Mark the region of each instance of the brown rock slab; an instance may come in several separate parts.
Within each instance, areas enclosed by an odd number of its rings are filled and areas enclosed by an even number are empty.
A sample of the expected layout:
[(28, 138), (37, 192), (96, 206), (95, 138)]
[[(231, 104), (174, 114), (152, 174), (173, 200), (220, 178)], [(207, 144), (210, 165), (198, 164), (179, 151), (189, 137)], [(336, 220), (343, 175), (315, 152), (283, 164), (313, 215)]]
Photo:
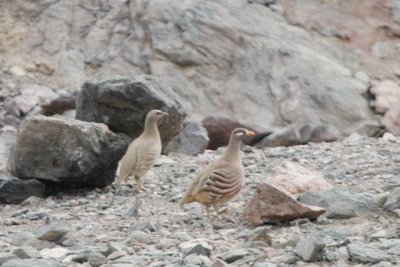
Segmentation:
[(305, 167), (297, 163), (288, 160), (284, 160), (281, 164), (277, 166), (272, 170), (271, 175), (266, 181), (270, 184), (275, 186), (286, 191), (295, 196), (306, 192), (310, 192), (323, 191), (332, 189), (332, 185), (323, 178), (323, 174), (314, 170)]
[(244, 214), (244, 218), (250, 223), (254, 225), (260, 225), (267, 222), (273, 222), (288, 221), (300, 218), (306, 218), (315, 219), (326, 211), (324, 208), (312, 206), (308, 206), (297, 201), (282, 190), (273, 185), (269, 184), (267, 182), (260, 184), (255, 195), (246, 206)]

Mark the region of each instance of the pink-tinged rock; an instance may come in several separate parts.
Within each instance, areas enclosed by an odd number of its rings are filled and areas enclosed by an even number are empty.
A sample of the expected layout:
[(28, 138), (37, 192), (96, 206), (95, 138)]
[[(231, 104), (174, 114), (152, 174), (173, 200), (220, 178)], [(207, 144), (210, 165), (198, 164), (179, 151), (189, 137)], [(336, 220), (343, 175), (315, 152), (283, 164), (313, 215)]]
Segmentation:
[(383, 117), (382, 122), (389, 132), (396, 136), (400, 136), (400, 106), (393, 106), (387, 111)]
[(370, 90), (371, 94), (375, 96), (375, 101), (374, 105), (375, 107), (375, 111), (378, 113), (384, 114), (386, 112), (392, 107), (396, 106), (398, 102), (399, 104), (400, 98), (400, 86), (396, 83), (393, 81), (389, 80), (385, 80), (377, 83), (373, 86), (372, 86)]
[(306, 218), (315, 219), (326, 211), (324, 208), (312, 206), (308, 206), (297, 201), (283, 191), (273, 185), (266, 183), (261, 183), (257, 189), (257, 193), (250, 201), (245, 208), (244, 217), (248, 222), (254, 225), (260, 225), (267, 222), (273, 222), (288, 221), (300, 218)]
[(332, 189), (332, 185), (323, 178), (323, 174), (314, 170), (305, 167), (297, 163), (288, 160), (284, 160), (281, 164), (277, 166), (272, 170), (271, 175), (266, 181), (266, 182), (279, 188), (286, 191), (294, 196), (297, 196), (301, 194), (306, 192), (310, 192), (323, 191)]

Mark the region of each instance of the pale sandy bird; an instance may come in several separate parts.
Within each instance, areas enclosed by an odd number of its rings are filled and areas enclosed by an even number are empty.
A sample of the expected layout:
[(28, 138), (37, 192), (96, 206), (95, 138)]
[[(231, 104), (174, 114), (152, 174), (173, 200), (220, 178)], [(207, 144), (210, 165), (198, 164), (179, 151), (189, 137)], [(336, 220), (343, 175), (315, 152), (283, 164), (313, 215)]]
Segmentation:
[(209, 218), (209, 206), (212, 204), (218, 216), (219, 212), (218, 205), (226, 203), (237, 195), (241, 190), (244, 184), (244, 169), (240, 157), (240, 145), (244, 137), (253, 135), (256, 133), (243, 128), (237, 128), (232, 131), (228, 146), (224, 154), (217, 160), (209, 165), (202, 171), (198, 175), (192, 183), (180, 203), (181, 205), (196, 202), (202, 203), (206, 209), (207, 215)]
[(143, 133), (130, 144), (125, 155), (123, 157), (120, 163), (119, 172), (118, 176), (115, 181), (115, 185), (119, 185), (129, 177), (134, 176), (137, 183), (137, 191), (145, 190), (141, 182), (141, 178), (147, 173), (154, 164), (157, 158), (160, 156), (162, 148), (161, 140), (157, 124), (160, 119), (168, 115), (168, 113), (158, 110), (151, 110), (147, 115), (145, 121), (144, 129)]

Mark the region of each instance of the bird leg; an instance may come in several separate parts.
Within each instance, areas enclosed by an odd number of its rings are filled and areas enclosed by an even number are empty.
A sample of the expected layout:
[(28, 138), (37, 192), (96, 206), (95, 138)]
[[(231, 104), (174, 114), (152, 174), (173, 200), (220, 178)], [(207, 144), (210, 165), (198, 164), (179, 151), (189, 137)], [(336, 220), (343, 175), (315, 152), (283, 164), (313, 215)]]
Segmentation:
[(210, 219), (209, 209), (209, 205), (207, 204), (206, 203), (205, 208), (208, 219)]
[(220, 213), (219, 212), (219, 208), (217, 204), (215, 203), (214, 202), (213, 206), (216, 213), (217, 218), (218, 217)]
[(137, 190), (138, 192), (141, 191), (147, 192), (147, 189), (142, 185), (141, 181), (141, 177), (140, 176), (136, 176), (135, 174), (135, 177), (137, 185)]

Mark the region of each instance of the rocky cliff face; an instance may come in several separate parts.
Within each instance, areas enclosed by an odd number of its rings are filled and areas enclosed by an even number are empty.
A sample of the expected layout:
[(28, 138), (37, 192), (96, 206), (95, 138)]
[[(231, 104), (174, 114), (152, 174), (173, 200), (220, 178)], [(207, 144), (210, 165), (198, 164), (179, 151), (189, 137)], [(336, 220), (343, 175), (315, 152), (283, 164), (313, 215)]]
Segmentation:
[(4, 67), (42, 82), (51, 84), (56, 87), (67, 86), (78, 90), (85, 79), (100, 79), (134, 75), (140, 73), (152, 74), (164, 81), (179, 95), (184, 99), (191, 118), (199, 119), (207, 115), (222, 115), (262, 129), (269, 129), (294, 123), (330, 125), (340, 131), (339, 137), (355, 131), (360, 123), (373, 118), (364, 95), (373, 79), (395, 78), (395, 64), (398, 60), (399, 13), (396, 1), (370, 1), (360, 6), (342, 1), (327, 2), (318, 0), (300, 1), (256, 1), (252, 3), (243, 0), (221, 1), (167, 1), (163, 0), (109, 1), (94, 1), (44, 0), (35, 2), (13, 1), (1, 3), (1, 18), (0, 30), (3, 34), (0, 50), (6, 63)]

